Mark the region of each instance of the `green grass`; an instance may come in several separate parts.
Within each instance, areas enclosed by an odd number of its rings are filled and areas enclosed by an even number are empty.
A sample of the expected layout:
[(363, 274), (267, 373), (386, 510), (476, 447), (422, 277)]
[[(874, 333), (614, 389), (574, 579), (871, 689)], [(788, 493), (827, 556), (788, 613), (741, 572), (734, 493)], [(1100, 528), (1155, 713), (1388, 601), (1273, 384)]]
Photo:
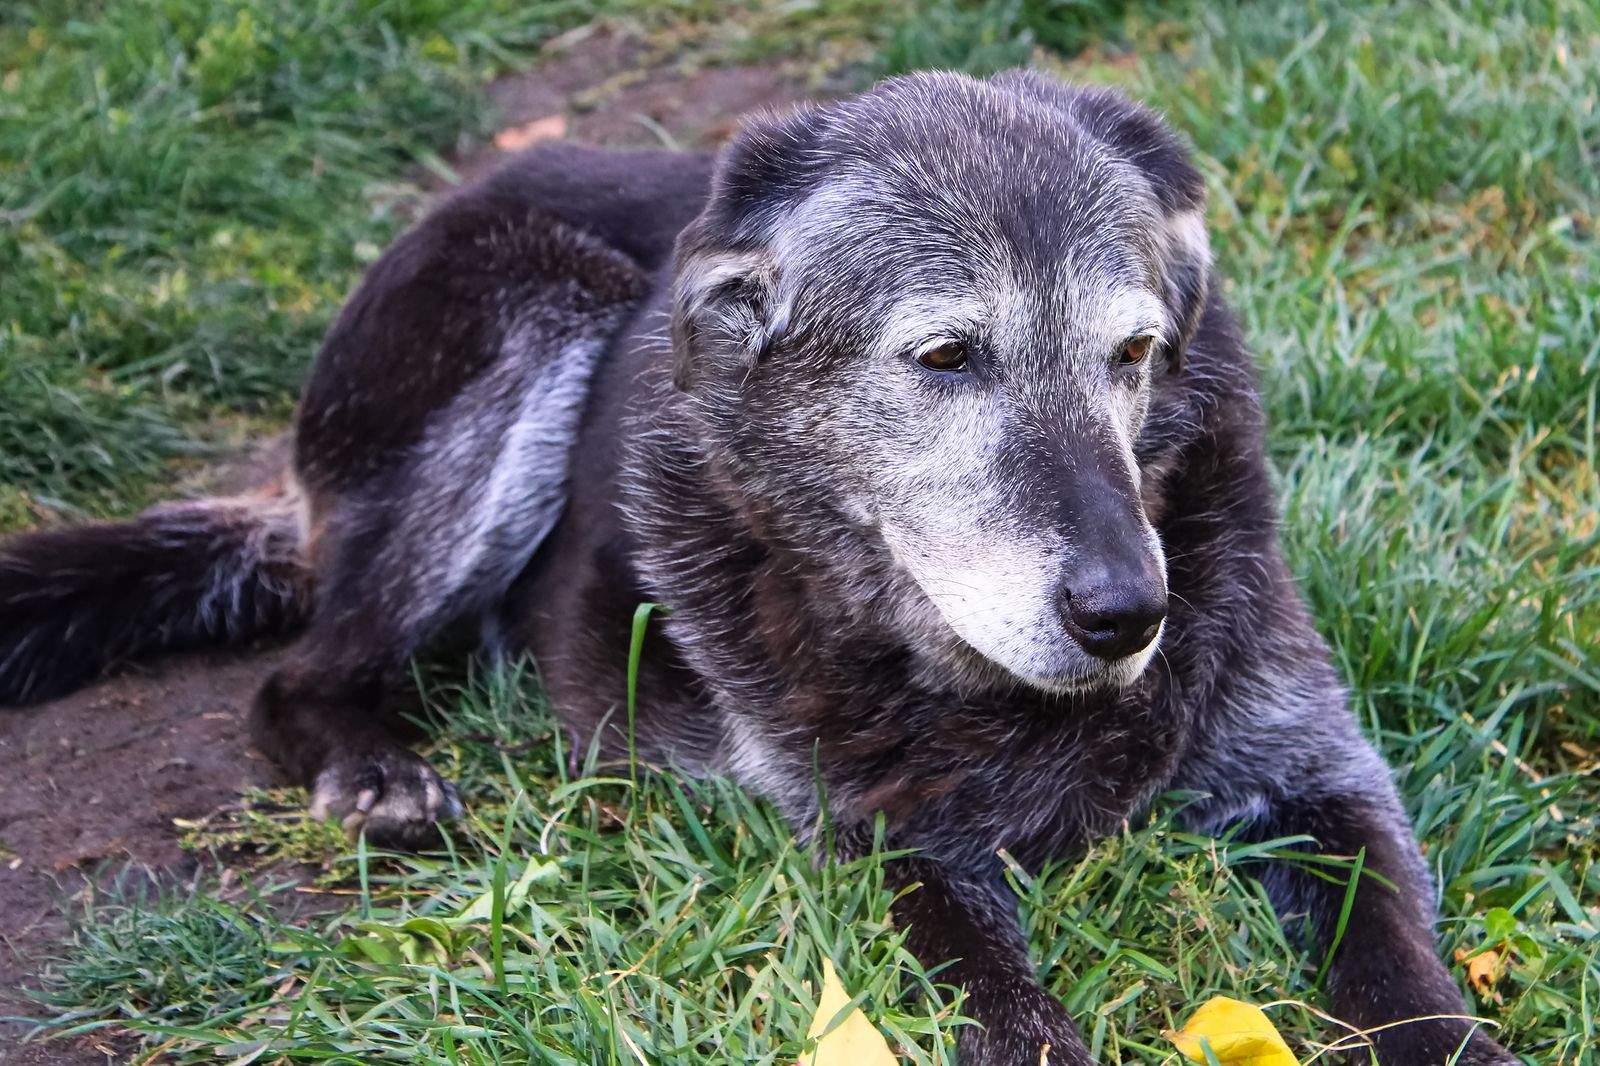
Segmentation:
[[(1115, 82), (1167, 112), (1195, 145), (1212, 189), (1211, 221), (1227, 291), (1260, 357), (1291, 562), (1353, 690), (1355, 710), (1394, 765), (1441, 889), (1443, 952), (1500, 946), (1510, 961), (1499, 986), (1470, 1000), (1530, 1062), (1600, 1063), (1600, 883), (1595, 836), (1600, 754), (1600, 490), (1596, 461), (1600, 382), (1600, 9), (1590, 2), (1153, 5), (1057, 1), (765, 4), (734, 20), (687, 0), (648, 17), (717, 58), (848, 56), (872, 74), (933, 64), (984, 70), (1028, 59), (1072, 77)], [(231, 844), (256, 829), (276, 852), (323, 859), (326, 880), (351, 892), (349, 911), (293, 923), (238, 888), (102, 902), (54, 971), (50, 994), (64, 1026), (119, 1024), (175, 1057), (278, 1060), (588, 1063), (794, 1062), (826, 955), (911, 1062), (947, 1062), (960, 1004), (911, 994), (930, 980), (899, 948), (875, 857), (847, 870), (815, 865), (765, 806), (722, 784), (567, 776), (534, 685), (505, 675), (428, 697), (454, 724), (437, 739), (435, 759), (461, 782), (473, 810), (448, 854), (403, 859), (344, 853), (338, 842), (257, 809), (195, 832), (197, 843)], [(94, 25), (37, 5), (0, 29), (7, 106), (0, 113), (0, 393), (0, 502), (19, 523), (42, 508), (127, 509), (205, 427), (281, 420), (315, 337), (355, 273), (412, 201), (404, 169), (479, 121), (473, 85), (583, 10), (558, 4), (340, 5), (251, 2), (249, 22), (208, 5), (107, 3)], [(1185, 836), (1171, 819), (1179, 798), (1083, 858), (1017, 884), (1042, 971), (1106, 1062), (1168, 1062), (1161, 1032), (1214, 992), (1282, 1006), (1271, 1013), (1305, 1059), (1340, 1032), (1315, 1013), (1320, 964), (1283, 935), (1243, 865), (1251, 850)]]
[(0, 277), (0, 528), (58, 511), (117, 511), (145, 498), (170, 458), (284, 418), (324, 327), (359, 269), (397, 229), (418, 194), (405, 169), (485, 122), (480, 83), (517, 53), (573, 21), (574, 5), (554, 0), (110, 0), (23, 0), (0, 17)]

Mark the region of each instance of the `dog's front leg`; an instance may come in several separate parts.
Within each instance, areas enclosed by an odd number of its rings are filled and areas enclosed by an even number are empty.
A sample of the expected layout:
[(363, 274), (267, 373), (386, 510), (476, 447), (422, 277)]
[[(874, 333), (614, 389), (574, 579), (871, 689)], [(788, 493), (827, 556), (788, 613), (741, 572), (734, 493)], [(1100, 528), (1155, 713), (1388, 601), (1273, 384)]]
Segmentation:
[(1315, 839), (1318, 852), (1351, 861), (1351, 866), (1327, 867), (1292, 858), (1274, 863), (1263, 879), (1285, 916), (1305, 914), (1318, 956), (1327, 960), (1327, 988), (1335, 1015), (1367, 1032), (1381, 1066), (1484, 1066), (1518, 1061), (1468, 1019), (1462, 996), (1438, 955), (1432, 931), (1434, 904), (1430, 880), (1409, 825), (1377, 758), (1363, 743), (1359, 758), (1372, 764), (1365, 788), (1310, 791), (1274, 802), (1267, 817), (1251, 829), (1261, 839), (1304, 835)]
[(907, 930), (907, 945), (926, 968), (949, 964), (937, 977), (965, 989), (964, 1014), (979, 1023), (962, 1030), (959, 1046), (962, 1066), (1079, 1066), (1093, 1061), (1063, 1005), (1039, 985), (1016, 919), (1015, 901), (997, 877), (992, 884), (956, 877), (932, 860), (912, 857), (892, 860), (886, 868), (889, 882), (899, 895), (893, 909), (896, 924)]
[(452, 620), (450, 608), (472, 589), (449, 578), (425, 539), (407, 531), (407, 516), (441, 512), (445, 502), (432, 495), (397, 493), (387, 511), (340, 499), (317, 552), (317, 607), (308, 630), (282, 666), (264, 684), (253, 707), (252, 730), (256, 746), (311, 793), (311, 813), (318, 819), (335, 819), (378, 846), (415, 849), (438, 844), (440, 824), (464, 812), (456, 788), (404, 743), (406, 730), (394, 710), (395, 697), (408, 683), (407, 662)]

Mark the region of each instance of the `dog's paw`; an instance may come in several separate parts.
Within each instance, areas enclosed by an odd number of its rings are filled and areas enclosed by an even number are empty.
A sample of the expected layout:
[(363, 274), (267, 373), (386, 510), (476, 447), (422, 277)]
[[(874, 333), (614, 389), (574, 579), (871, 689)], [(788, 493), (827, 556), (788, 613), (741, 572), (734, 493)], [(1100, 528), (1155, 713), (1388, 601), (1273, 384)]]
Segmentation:
[(1459, 1056), (1446, 1061), (1453, 1061), (1456, 1066), (1520, 1066), (1522, 1060), (1486, 1035), (1480, 1030), (1473, 1035), (1466, 1048), (1462, 1049)]
[[(1378, 1040), (1377, 1059), (1381, 1066), (1517, 1066), (1523, 1061), (1493, 1040), (1482, 1029), (1474, 1030), (1462, 1048), (1463, 1033), (1453, 1024), (1448, 1030), (1427, 1032), (1419, 1027), (1398, 1026), (1382, 1034)], [(1364, 1048), (1345, 1055), (1344, 1062), (1366, 1064), (1372, 1061), (1371, 1051)]]
[(964, 1066), (970, 1063), (991, 1066), (1093, 1066), (1095, 1062), (1062, 1004), (1039, 987), (1030, 983), (1017, 987), (981, 1011), (981, 1023), (964, 1029), (960, 1038), (958, 1061)]
[(310, 812), (318, 820), (338, 819), (351, 839), (363, 834), (373, 845), (408, 850), (423, 848), (439, 842), (439, 824), (465, 813), (455, 786), (441, 776), (421, 757), (401, 747), (386, 748), (336, 757), (319, 772), (313, 785)]
[(1521, 1066), (1523, 1060), (1507, 1050), (1497, 1045), (1488, 1049), (1469, 1049), (1460, 1057), (1455, 1060), (1456, 1066)]

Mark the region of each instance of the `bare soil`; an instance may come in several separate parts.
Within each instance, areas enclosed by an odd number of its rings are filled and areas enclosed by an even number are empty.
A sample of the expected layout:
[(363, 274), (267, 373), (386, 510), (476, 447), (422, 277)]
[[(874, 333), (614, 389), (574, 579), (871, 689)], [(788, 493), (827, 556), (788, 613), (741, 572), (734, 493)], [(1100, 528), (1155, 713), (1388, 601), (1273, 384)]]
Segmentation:
[[(38, 1009), (27, 990), (67, 935), (86, 895), (108, 879), (133, 873), (163, 884), (180, 884), (203, 872), (204, 860), (182, 850), (173, 820), (201, 817), (232, 801), (243, 787), (280, 784), (274, 770), (248, 743), (246, 716), (252, 695), (284, 650), (260, 648), (176, 657), (137, 666), (66, 698), (26, 709), (0, 711), (0, 1065), (23, 1066), (100, 1063), (125, 1057), (131, 1045), (113, 1035), (23, 1043)], [(657, 61), (647, 43), (602, 27), (559, 40), (532, 72), (502, 79), (488, 89), (502, 127), (513, 128), (559, 115), (542, 129), (562, 129), (568, 138), (616, 146), (711, 147), (726, 139), (745, 112), (784, 105), (809, 95), (803, 74), (786, 66), (686, 68)], [(191, 493), (238, 491), (269, 479), (286, 459), (287, 445), (278, 439), (208, 473), (185, 487)], [(502, 153), (491, 145), (463, 154), (452, 165), (464, 181), (490, 170)]]

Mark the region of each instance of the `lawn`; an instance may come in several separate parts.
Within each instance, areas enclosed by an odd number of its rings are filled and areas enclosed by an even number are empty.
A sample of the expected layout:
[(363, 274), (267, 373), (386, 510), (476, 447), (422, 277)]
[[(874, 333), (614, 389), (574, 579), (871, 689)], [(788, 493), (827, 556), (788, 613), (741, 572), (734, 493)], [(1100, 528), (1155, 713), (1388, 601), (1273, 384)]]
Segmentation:
[[(799, 50), (853, 80), (926, 65), (989, 71), (1028, 61), (1072, 78), (1115, 83), (1166, 112), (1193, 143), (1212, 189), (1210, 220), (1227, 292), (1259, 357), (1290, 561), (1353, 689), (1356, 712), (1392, 762), (1441, 889), (1441, 945), (1476, 1009), (1530, 1062), (1600, 1063), (1600, 786), (1600, 456), (1600, 8), (1592, 0), (1102, 5), (1074, 0), (758, 3), (731, 19), (710, 0), (646, 6), (641, 0), (39, 0), (10, 5), (0, 28), (0, 530), (63, 515), (126, 513), (215, 448), (282, 425), (318, 336), (352, 281), (416, 206), (418, 169), (438, 170), (459, 136), (491, 128), (479, 91), (489, 76), (532, 63), (537, 43), (597, 15), (629, 21), (713, 62), (748, 62)], [(103, 896), (51, 972), (50, 1001), (62, 1028), (115, 1024), (176, 1060), (605, 1063), (793, 1062), (801, 1051), (825, 954), (909, 1062), (949, 1062), (959, 1010), (899, 947), (876, 857), (848, 869), (815, 865), (766, 806), (725, 784), (568, 775), (530, 673), (509, 671), (468, 681), (424, 680), (428, 703), (453, 723), (434, 740), (434, 762), (460, 782), (473, 810), (445, 854), (372, 856), (256, 797), (244, 812), (191, 830), (196, 845), (221, 847), (239, 833), (318, 866), (348, 907), (291, 923), (265, 901), (270, 877), (245, 865), (189, 894)], [(1082, 859), (1016, 882), (1043, 978), (1067, 1002), (1102, 1061), (1160, 1063), (1174, 1056), (1161, 1034), (1216, 992), (1264, 1004), (1305, 1062), (1342, 1032), (1318, 1012), (1320, 963), (1279, 930), (1237, 847), (1183, 834), (1173, 798)], [(1464, 959), (1489, 949), (1500, 967), (1470, 987)]]

